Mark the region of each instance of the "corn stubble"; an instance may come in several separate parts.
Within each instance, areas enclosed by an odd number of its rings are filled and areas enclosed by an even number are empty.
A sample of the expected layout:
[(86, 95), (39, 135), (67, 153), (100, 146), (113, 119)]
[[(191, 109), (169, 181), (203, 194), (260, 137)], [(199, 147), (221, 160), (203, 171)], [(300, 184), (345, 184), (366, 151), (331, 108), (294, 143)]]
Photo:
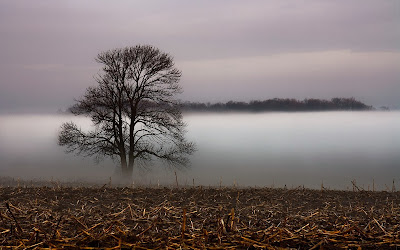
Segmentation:
[(334, 191), (325, 190), (321, 191), (299, 188), (295, 189), (247, 188), (243, 189), (231, 188), (205, 188), (201, 187), (181, 188), (154, 188), (66, 187), (0, 187), (0, 246), (6, 247), (35, 248), (79, 248), (92, 249), (103, 248), (152, 249), (156, 248), (213, 249), (278, 249), (282, 248), (311, 249), (332, 249), (349, 247), (357, 249), (395, 249), (400, 246), (400, 192)]

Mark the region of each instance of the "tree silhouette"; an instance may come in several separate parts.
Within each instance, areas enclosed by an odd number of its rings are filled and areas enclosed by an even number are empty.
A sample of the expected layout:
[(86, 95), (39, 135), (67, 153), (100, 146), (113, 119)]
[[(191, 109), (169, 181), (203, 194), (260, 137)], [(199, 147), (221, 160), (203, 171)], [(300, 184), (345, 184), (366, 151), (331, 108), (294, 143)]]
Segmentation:
[(59, 145), (67, 147), (67, 152), (74, 152), (87, 156), (96, 156), (99, 160), (104, 156), (108, 156), (119, 161), (122, 175), (130, 179), (135, 165), (142, 164), (157, 158), (175, 167), (182, 167), (190, 163), (187, 156), (195, 152), (195, 145), (184, 138), (185, 128), (178, 101), (173, 97), (182, 91), (178, 83), (182, 73), (174, 65), (173, 58), (169, 55), (152, 46), (146, 45), (137, 45), (137, 46), (110, 50), (100, 53), (95, 60), (103, 66), (101, 73), (95, 78), (98, 84), (87, 89), (83, 97), (69, 109), (73, 114), (86, 116), (90, 118), (94, 126), (94, 131), (85, 132), (72, 122), (62, 124), (58, 139)]

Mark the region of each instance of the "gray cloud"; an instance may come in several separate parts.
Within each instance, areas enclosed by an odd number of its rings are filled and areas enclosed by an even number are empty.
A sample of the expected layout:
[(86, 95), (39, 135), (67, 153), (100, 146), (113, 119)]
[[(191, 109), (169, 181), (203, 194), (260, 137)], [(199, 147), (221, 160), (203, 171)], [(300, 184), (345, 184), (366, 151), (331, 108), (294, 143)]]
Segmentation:
[(178, 65), (183, 71), (182, 84), (185, 90), (184, 99), (213, 101), (232, 99), (263, 99), (277, 96), (302, 98), (311, 97), (329, 98), (336, 95), (357, 97), (368, 103), (375, 105), (387, 104), (400, 106), (398, 95), (400, 91), (399, 55), (400, 47), (400, 20), (397, 1), (377, 1), (371, 0), (345, 1), (201, 1), (195, 3), (191, 1), (53, 1), (49, 0), (31, 1), (0, 1), (0, 110), (56, 110), (67, 106), (93, 82), (92, 76), (100, 69), (94, 62), (95, 55), (102, 50), (141, 43), (152, 44), (174, 55)]

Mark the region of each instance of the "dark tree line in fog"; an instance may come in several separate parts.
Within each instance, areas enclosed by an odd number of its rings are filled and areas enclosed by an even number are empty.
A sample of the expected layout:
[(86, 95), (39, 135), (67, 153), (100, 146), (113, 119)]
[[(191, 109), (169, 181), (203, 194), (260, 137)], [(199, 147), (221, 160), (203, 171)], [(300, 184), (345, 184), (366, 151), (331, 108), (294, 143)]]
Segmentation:
[(275, 111), (313, 111), (358, 110), (373, 110), (374, 108), (352, 98), (332, 98), (331, 100), (311, 99), (305, 99), (303, 100), (274, 98), (262, 101), (238, 102), (234, 101), (230, 101), (226, 103), (214, 103), (216, 104), (193, 102), (184, 102), (181, 108), (185, 111), (244, 111), (248, 112)]

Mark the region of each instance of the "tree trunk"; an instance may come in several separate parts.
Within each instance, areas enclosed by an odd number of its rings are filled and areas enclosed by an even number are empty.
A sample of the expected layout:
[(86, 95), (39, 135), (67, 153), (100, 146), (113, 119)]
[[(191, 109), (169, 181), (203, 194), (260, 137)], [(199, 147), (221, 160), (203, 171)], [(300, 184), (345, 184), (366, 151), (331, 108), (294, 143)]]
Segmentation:
[(127, 168), (127, 172), (128, 176), (132, 179), (133, 175), (132, 177), (133, 172), (134, 162), (135, 159), (132, 157), (130, 157), (129, 162)]
[(126, 155), (124, 154), (120, 154), (121, 166), (121, 173), (124, 174), (126, 172), (127, 168), (127, 162)]
[(131, 185), (133, 181), (132, 176), (132, 169), (127, 168), (122, 174), (120, 181), (120, 185), (121, 184), (125, 186), (129, 186)]
[(133, 165), (131, 162), (131, 160), (127, 161), (127, 156), (123, 154), (120, 155), (121, 161), (121, 169), (120, 184), (125, 185), (131, 185), (132, 183)]
[(121, 178), (122, 184), (126, 185), (132, 182), (131, 180), (132, 178), (132, 171), (128, 168), (127, 159), (126, 161), (126, 156), (125, 154), (121, 154), (120, 156), (121, 160)]

